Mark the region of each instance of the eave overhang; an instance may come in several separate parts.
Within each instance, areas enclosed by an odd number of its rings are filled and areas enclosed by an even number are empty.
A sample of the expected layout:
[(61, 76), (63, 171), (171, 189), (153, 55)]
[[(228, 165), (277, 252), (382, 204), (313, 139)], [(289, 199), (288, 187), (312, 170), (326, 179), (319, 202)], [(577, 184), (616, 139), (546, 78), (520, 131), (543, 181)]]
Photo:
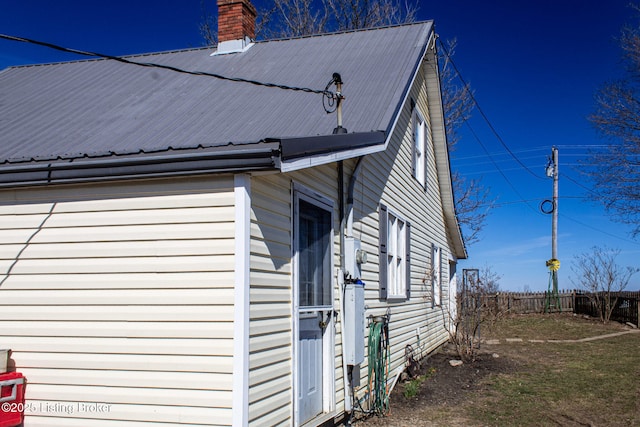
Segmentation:
[(276, 143), (259, 143), (246, 145), (203, 148), (174, 152), (150, 153), (141, 153), (133, 155), (115, 155), (99, 157), (86, 157), (45, 161), (32, 160), (28, 162), (10, 163), (0, 166), (0, 188), (111, 181), (116, 180), (181, 176), (215, 173), (229, 173), (268, 170), (278, 170), (280, 145)]
[(278, 141), (281, 147), (282, 153), (280, 169), (283, 173), (357, 157), (377, 152), (384, 150), (387, 137), (384, 131), (372, 131), (370, 132), (363, 132), (314, 136), (313, 137), (272, 139), (269, 141)]
[(113, 153), (99, 156), (72, 156), (68, 158), (44, 159), (28, 159), (0, 164), (0, 188), (49, 185), (54, 184), (70, 184), (148, 178), (156, 178), (221, 173), (255, 172), (260, 171), (276, 171), (287, 172), (350, 158), (383, 150), (386, 138), (385, 133), (380, 131), (291, 138), (268, 138), (257, 143), (233, 144), (205, 148), (201, 147), (187, 150), (170, 150), (154, 153), (118, 154)]

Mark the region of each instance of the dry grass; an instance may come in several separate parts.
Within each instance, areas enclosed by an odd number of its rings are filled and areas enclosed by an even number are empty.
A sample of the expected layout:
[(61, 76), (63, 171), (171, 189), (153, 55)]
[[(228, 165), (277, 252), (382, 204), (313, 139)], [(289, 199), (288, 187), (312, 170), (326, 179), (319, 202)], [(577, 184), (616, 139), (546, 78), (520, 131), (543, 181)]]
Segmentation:
[(640, 333), (635, 333), (582, 343), (562, 343), (554, 342), (532, 343), (527, 340), (574, 340), (623, 331), (623, 326), (618, 324), (604, 325), (595, 321), (569, 315), (548, 316), (521, 316), (505, 319), (499, 323), (491, 334), (492, 338), (501, 339), (512, 337), (523, 338), (523, 343), (504, 343), (491, 347), (498, 353), (518, 362), (520, 368), (514, 372), (494, 375), (486, 380), (486, 393), (465, 404), (464, 412), (469, 418), (480, 425), (517, 426), (561, 425), (566, 426), (640, 426)]
[[(404, 384), (397, 386), (391, 401), (391, 416), (384, 418), (376, 418), (366, 421), (363, 426), (563, 426), (640, 426), (640, 332), (586, 342), (550, 342), (546, 340), (575, 340), (629, 330), (622, 325), (615, 323), (604, 325), (594, 320), (568, 314), (514, 316), (502, 319), (491, 328), (483, 330), (483, 339), (498, 339), (501, 344), (483, 345), (478, 363), (452, 369), (447, 362), (454, 355), (440, 354), (428, 359), (423, 369), (434, 369), (437, 373), (422, 383), (418, 395), (410, 399), (402, 395)], [(520, 338), (523, 342), (506, 342), (506, 338)]]

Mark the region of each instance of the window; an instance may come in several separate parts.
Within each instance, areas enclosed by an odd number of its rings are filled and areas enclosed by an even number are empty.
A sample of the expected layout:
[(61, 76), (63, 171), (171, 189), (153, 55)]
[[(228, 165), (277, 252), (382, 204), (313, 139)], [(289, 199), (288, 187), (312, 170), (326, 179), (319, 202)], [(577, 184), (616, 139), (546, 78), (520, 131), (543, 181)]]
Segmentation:
[(426, 188), (426, 153), (428, 133), (429, 133), (427, 124), (424, 118), (415, 107), (412, 114), (413, 128), (412, 166), (414, 176), (422, 186)]
[(410, 299), (410, 224), (399, 216), (389, 211), (385, 205), (380, 205), (379, 214), (380, 238), (379, 265), (380, 299)]
[(433, 294), (432, 304), (435, 306), (440, 306), (441, 302), (442, 288), (441, 273), (442, 265), (441, 248), (434, 245), (432, 245), (432, 270), (433, 268), (432, 277), (432, 296)]
[(297, 246), (298, 250), (299, 280), (299, 303), (300, 307), (331, 305), (331, 252), (330, 248), (331, 238), (331, 212), (316, 206), (300, 198), (298, 208), (298, 239)]

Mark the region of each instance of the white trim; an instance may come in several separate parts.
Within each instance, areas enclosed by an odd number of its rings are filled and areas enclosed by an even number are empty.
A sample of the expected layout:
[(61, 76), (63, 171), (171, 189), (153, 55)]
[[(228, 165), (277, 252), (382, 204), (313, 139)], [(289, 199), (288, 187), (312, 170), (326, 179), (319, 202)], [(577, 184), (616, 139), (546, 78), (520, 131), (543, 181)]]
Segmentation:
[(414, 153), (412, 157), (413, 167), (413, 176), (425, 190), (427, 186), (428, 167), (427, 154), (430, 147), (428, 143), (429, 140), (430, 126), (416, 104), (412, 112), (412, 122), (411, 126), (412, 130), (412, 150)]
[(218, 43), (216, 51), (210, 54), (210, 56), (216, 56), (225, 54), (238, 53), (243, 52), (251, 48), (254, 44), (247, 36), (243, 39), (231, 40), (220, 42)]
[(386, 149), (389, 138), (388, 135), (384, 145), (381, 144), (353, 150), (348, 150), (335, 153), (324, 154), (316, 155), (288, 161), (282, 161), (280, 166), (281, 172), (289, 172), (344, 160), (384, 151)]
[[(330, 264), (329, 272), (331, 280), (331, 309), (335, 310), (335, 274), (334, 211), (334, 201), (319, 193), (305, 186), (292, 181), (292, 197), (291, 212), (292, 232), (291, 236), (292, 260), (292, 286), (293, 290), (292, 319), (293, 342), (292, 349), (293, 382), (292, 386), (293, 412), (293, 426), (300, 426), (298, 406), (298, 362), (299, 346), (298, 331), (299, 314), (321, 308), (325, 308), (329, 306), (315, 307), (306, 307), (301, 310), (299, 306), (299, 289), (297, 285), (298, 253), (296, 220), (299, 214), (299, 199), (304, 200), (320, 208), (328, 211), (331, 215)], [(322, 414), (306, 423), (315, 425), (320, 420), (330, 419), (335, 415), (336, 403), (335, 395), (336, 391), (335, 382), (335, 338), (336, 332), (335, 318), (332, 314), (323, 336), (323, 372), (331, 373), (323, 376)]]
[(234, 295), (234, 331), (233, 344), (234, 348), (233, 365), (232, 421), (234, 427), (248, 426), (249, 416), (249, 312), (250, 278), (250, 220), (251, 198), (251, 177), (247, 174), (235, 174), (234, 179), (235, 211), (235, 240)]
[[(407, 299), (407, 291), (411, 284), (410, 277), (404, 277), (404, 283), (397, 283), (398, 274), (394, 274), (394, 286), (393, 286), (389, 278), (390, 271), (389, 258), (392, 247), (396, 252), (393, 256), (395, 262), (397, 255), (399, 239), (398, 233), (395, 234), (396, 239), (393, 243), (389, 240), (388, 236), (393, 233), (390, 229), (390, 216), (394, 217), (397, 221), (404, 223), (402, 234), (402, 248), (400, 249), (403, 253), (401, 271), (406, 276), (407, 257), (411, 255), (406, 252), (407, 244), (406, 240), (407, 236), (406, 227), (408, 223), (404, 215), (400, 215), (394, 210), (387, 205), (387, 259), (383, 260), (387, 263), (387, 300), (394, 300), (403, 301)], [(403, 287), (403, 294), (392, 294), (392, 287)]]

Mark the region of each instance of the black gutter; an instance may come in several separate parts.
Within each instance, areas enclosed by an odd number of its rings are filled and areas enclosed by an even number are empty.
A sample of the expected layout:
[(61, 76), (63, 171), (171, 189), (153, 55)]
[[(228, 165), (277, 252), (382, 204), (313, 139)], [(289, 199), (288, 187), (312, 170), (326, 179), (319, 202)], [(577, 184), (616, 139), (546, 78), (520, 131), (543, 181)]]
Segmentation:
[(50, 160), (33, 160), (24, 162), (6, 163), (0, 166), (0, 188), (95, 182), (131, 179), (169, 177), (215, 173), (232, 173), (254, 171), (280, 170), (281, 161), (291, 160), (323, 154), (345, 152), (356, 149), (384, 144), (387, 136), (383, 131), (365, 132), (294, 138), (270, 138), (257, 143), (218, 146), (151, 153), (125, 154), (115, 154), (100, 156)]
[(277, 170), (279, 162), (279, 143), (261, 143), (244, 145), (205, 148), (193, 150), (186, 154), (144, 154), (98, 158), (86, 158), (52, 162), (31, 162), (27, 164), (0, 166), (0, 188), (23, 186), (45, 185), (56, 183), (78, 183), (139, 178), (149, 178), (179, 176), (212, 173), (227, 173), (262, 170)]

